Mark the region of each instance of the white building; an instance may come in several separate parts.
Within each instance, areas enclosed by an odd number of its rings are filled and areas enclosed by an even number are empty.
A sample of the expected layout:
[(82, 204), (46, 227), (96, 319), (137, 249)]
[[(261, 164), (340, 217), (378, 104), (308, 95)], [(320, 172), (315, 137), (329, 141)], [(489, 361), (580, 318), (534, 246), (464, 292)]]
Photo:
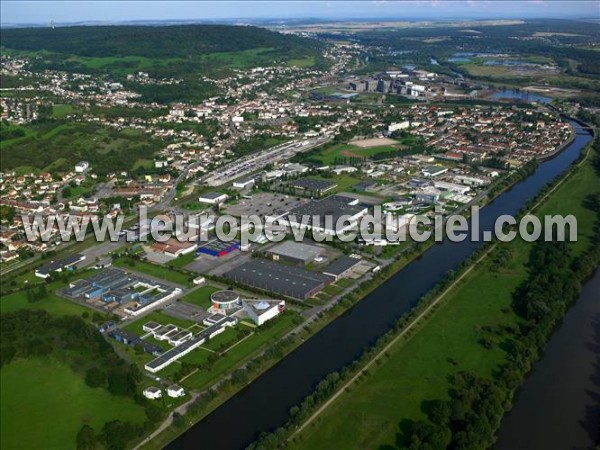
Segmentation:
[(470, 187), (460, 184), (453, 183), (442, 181), (434, 181), (434, 187), (441, 190), (453, 192), (458, 193), (462, 195), (466, 194), (466, 192), (470, 191)]
[(431, 165), (433, 166), (428, 166), (422, 169), (422, 172), (423, 176), (428, 177), (434, 177), (442, 174), (448, 171), (448, 168), (447, 168), (443, 166), (439, 166)]
[(259, 326), (263, 324), (267, 321), (277, 316), (285, 310), (285, 301), (259, 300), (255, 301), (249, 300), (242, 300), (242, 305), (244, 310), (255, 324)]
[(161, 398), (162, 396), (162, 392), (160, 389), (153, 386), (151, 386), (143, 390), (143, 395), (147, 398), (152, 400)]
[(407, 121), (403, 121), (398, 123), (393, 123), (388, 126), (388, 132), (393, 132), (399, 130), (406, 129), (410, 127), (410, 123), (407, 119)]
[(89, 168), (89, 163), (86, 161), (81, 161), (75, 165), (75, 172), (78, 173), (82, 173), (86, 172)]
[(252, 187), (255, 183), (255, 179), (252, 178), (248, 179), (235, 181), (232, 186), (237, 189), (244, 189)]
[(199, 197), (199, 202), (208, 204), (213, 205), (218, 205), (227, 202), (228, 198), (227, 194), (216, 192), (210, 192)]
[(169, 386), (167, 389), (167, 394), (169, 397), (176, 398), (182, 397), (186, 394), (185, 393), (184, 389), (180, 386), (174, 384), (174, 385)]

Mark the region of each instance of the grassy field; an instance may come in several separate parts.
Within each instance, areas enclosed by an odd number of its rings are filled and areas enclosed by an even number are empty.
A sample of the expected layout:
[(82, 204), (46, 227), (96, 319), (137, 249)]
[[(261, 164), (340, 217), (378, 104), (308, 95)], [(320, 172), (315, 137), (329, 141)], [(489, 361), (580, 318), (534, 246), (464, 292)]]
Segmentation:
[(175, 58), (150, 58), (139, 56), (99, 57), (94, 57), (74, 56), (64, 61), (71, 65), (81, 66), (86, 69), (109, 71), (114, 74), (123, 75), (132, 74), (138, 72), (166, 66), (172, 64), (179, 64), (183, 60)]
[(48, 293), (46, 297), (32, 303), (28, 302), (26, 292), (22, 291), (3, 296), (0, 301), (0, 313), (12, 312), (21, 309), (44, 310), (54, 315), (76, 315), (81, 316), (82, 313), (87, 312), (91, 314), (92, 311), (86, 307), (58, 296), (51, 291), (58, 288), (59, 284), (53, 283), (47, 287)]
[(79, 376), (66, 366), (50, 359), (35, 359), (14, 361), (0, 370), (2, 397), (1, 408), (1, 437), (3, 449), (74, 449), (76, 436), (83, 424), (89, 424), (98, 432), (106, 422), (119, 419), (139, 423), (145, 420), (144, 410), (129, 398), (113, 396), (105, 390), (89, 388)]
[(337, 158), (348, 158), (352, 155), (358, 157), (368, 158), (378, 153), (385, 152), (393, 152), (403, 147), (400, 145), (391, 145), (379, 146), (368, 148), (364, 148), (350, 144), (339, 144), (324, 150), (318, 152), (311, 156), (312, 159), (318, 159), (325, 165), (330, 165), (335, 163)]
[(180, 268), (185, 266), (192, 262), (195, 258), (196, 256), (196, 252), (192, 252), (185, 255), (182, 255), (172, 260), (168, 263), (171, 266)]
[(182, 301), (195, 305), (204, 309), (207, 309), (211, 306), (210, 295), (220, 289), (210, 286), (204, 286), (182, 297)]
[(52, 109), (52, 113), (54, 117), (59, 118), (63, 118), (69, 114), (71, 114), (74, 110), (73, 106), (68, 104), (55, 104)]
[[(490, 378), (499, 365), (506, 361), (506, 353), (499, 344), (487, 350), (480, 342), (487, 334), (482, 326), (509, 325), (519, 324), (520, 320), (511, 309), (513, 291), (527, 276), (526, 265), (532, 245), (517, 240), (505, 245), (511, 250), (512, 258), (506, 267), (492, 271), (490, 258), (477, 268), (450, 294), (436, 313), (418, 327), (417, 331), (409, 337), (398, 341), (381, 364), (370, 369), (366, 378), (341, 396), (310, 426), (300, 435), (290, 448), (328, 449), (333, 448), (373, 448), (406, 444), (404, 433), (411, 421), (425, 419), (428, 401), (449, 399), (450, 375), (465, 370)], [(585, 196), (593, 192), (600, 192), (600, 183), (589, 164), (582, 167), (554, 193), (535, 214), (575, 214), (578, 220), (578, 241), (574, 246), (575, 255), (583, 251), (593, 235), (593, 223), (594, 213), (584, 207)]]

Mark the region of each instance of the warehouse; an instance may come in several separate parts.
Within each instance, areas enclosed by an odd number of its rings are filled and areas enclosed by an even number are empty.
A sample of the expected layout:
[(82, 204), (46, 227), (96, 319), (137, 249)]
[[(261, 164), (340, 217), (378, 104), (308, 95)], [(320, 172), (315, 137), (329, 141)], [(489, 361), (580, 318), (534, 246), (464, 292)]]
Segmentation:
[(448, 191), (464, 195), (469, 191), (471, 187), (463, 185), (449, 182), (441, 181), (434, 181), (434, 188), (444, 191)]
[(49, 277), (54, 272), (60, 272), (64, 269), (68, 270), (72, 270), (76, 264), (86, 259), (85, 255), (80, 254), (76, 254), (60, 260), (55, 261), (51, 261), (50, 263), (40, 267), (34, 272), (36, 276), (44, 279)]
[(212, 205), (217, 205), (227, 202), (228, 198), (227, 194), (216, 192), (210, 192), (200, 196), (198, 199), (200, 203), (204, 203)]
[(284, 241), (272, 247), (266, 251), (267, 256), (268, 256), (275, 261), (281, 260), (300, 265), (306, 265), (312, 262), (323, 253), (323, 250), (318, 246), (292, 241)]
[(432, 165), (426, 167), (421, 171), (423, 175), (424, 176), (429, 178), (438, 176), (448, 171), (448, 168), (441, 166)]
[(196, 254), (204, 254), (216, 257), (222, 257), (240, 248), (240, 241), (225, 242), (215, 239), (199, 246)]
[(292, 267), (266, 260), (254, 259), (237, 267), (226, 273), (224, 276), (233, 281), (266, 291), (299, 300), (305, 300), (315, 295), (331, 282), (332, 278), (328, 276), (297, 267)]
[(172, 237), (164, 242), (154, 242), (151, 246), (152, 250), (156, 252), (165, 254), (166, 256), (175, 257), (193, 252), (196, 248), (196, 243), (191, 241), (180, 241), (177, 239)]
[(323, 274), (333, 277), (336, 281), (339, 279), (348, 277), (351, 275), (353, 268), (360, 264), (361, 260), (353, 258), (346, 256), (342, 256), (336, 260), (329, 265), (323, 270)]
[[(294, 216), (295, 220), (290, 220), (290, 226), (299, 228), (305, 226), (307, 230), (311, 230), (328, 235), (336, 235), (336, 233), (341, 233), (356, 227), (356, 222), (369, 211), (366, 207), (358, 205), (351, 205), (353, 199), (344, 198), (339, 196), (331, 196), (322, 200), (314, 201), (304, 204), (292, 209), (287, 217)], [(345, 223), (336, 224), (343, 217), (347, 218)], [(306, 218), (303, 225), (299, 225), (303, 222), (303, 217)], [(317, 221), (313, 221), (316, 217)]]

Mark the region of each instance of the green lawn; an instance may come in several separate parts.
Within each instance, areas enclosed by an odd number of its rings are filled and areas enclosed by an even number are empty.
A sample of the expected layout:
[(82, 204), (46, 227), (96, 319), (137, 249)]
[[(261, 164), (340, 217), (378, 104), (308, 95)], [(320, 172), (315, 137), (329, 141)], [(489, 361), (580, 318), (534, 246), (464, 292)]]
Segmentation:
[(323, 150), (311, 156), (311, 158), (320, 159), (323, 164), (328, 165), (335, 164), (337, 158), (345, 158), (349, 159), (350, 154), (357, 156), (368, 158), (378, 153), (395, 151), (403, 147), (399, 144), (379, 146), (368, 148), (364, 148), (351, 144), (339, 144)]
[(182, 301), (195, 305), (204, 309), (207, 309), (211, 306), (210, 295), (215, 292), (219, 290), (219, 289), (212, 286), (203, 286), (182, 297)]
[[(532, 245), (516, 239), (513, 243), (501, 244), (511, 250), (512, 258), (507, 266), (495, 272), (491, 270), (492, 262), (489, 257), (461, 283), (445, 300), (439, 309), (409, 337), (402, 339), (395, 344), (381, 363), (370, 368), (367, 377), (337, 399), (312, 425), (308, 427), (290, 447), (307, 449), (352, 448), (378, 448), (385, 445), (395, 449), (399, 432), (409, 421), (426, 419), (427, 401), (449, 399), (450, 376), (459, 371), (469, 371), (488, 378), (493, 378), (494, 370), (506, 361), (506, 353), (498, 343), (488, 350), (479, 342), (482, 338), (491, 336), (481, 327), (518, 324), (522, 320), (511, 311), (513, 290), (527, 277), (527, 263)], [(584, 250), (593, 234), (593, 212), (583, 207), (585, 197), (591, 192), (600, 192), (600, 183), (589, 164), (582, 167), (554, 193), (536, 214), (575, 214), (578, 219), (578, 242), (574, 244), (575, 255)], [(400, 442), (405, 445), (404, 436), (400, 432)]]
[(72, 105), (66, 104), (55, 104), (52, 109), (52, 113), (54, 117), (59, 118), (63, 118), (74, 111), (74, 109)]
[(142, 423), (145, 419), (144, 409), (126, 397), (114, 396), (104, 389), (92, 389), (85, 384), (83, 379), (66, 366), (52, 359), (37, 359), (22, 360), (11, 363), (0, 370), (2, 397), (0, 408), (2, 418), (0, 422), (2, 446), (3, 450), (42, 449), (75, 449), (75, 437), (83, 424), (89, 424), (98, 432), (107, 421), (120, 420)]
[(58, 288), (58, 284), (54, 283), (48, 286), (48, 295), (44, 298), (34, 302), (30, 303), (27, 298), (26, 292), (20, 291), (9, 295), (3, 296), (0, 300), (0, 309), (1, 313), (12, 312), (21, 309), (30, 309), (34, 310), (41, 309), (55, 315), (76, 315), (80, 316), (83, 312), (88, 312), (91, 316), (92, 310), (86, 307), (73, 302), (52, 293), (52, 290)]
[(193, 262), (196, 257), (196, 255), (195, 251), (192, 252), (178, 257), (169, 262), (168, 264), (174, 267), (180, 268), (185, 266)]

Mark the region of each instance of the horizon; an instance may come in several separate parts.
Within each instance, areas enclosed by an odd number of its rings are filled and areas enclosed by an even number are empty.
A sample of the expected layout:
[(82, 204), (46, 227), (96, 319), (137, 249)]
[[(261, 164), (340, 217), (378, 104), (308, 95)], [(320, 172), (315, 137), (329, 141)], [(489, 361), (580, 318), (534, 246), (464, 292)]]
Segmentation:
[[(599, 7), (596, 1), (503, 1), (481, 2), (455, 0), (419, 1), (336, 1), (330, 2), (308, 1), (287, 1), (283, 2), (243, 0), (228, 2), (203, 1), (158, 3), (142, 0), (121, 2), (107, 1), (82, 1), (68, 2), (46, 1), (3, 1), (0, 5), (2, 20), (0, 27), (102, 25), (165, 23), (217, 23), (236, 24), (269, 22), (354, 21), (395, 21), (428, 22), (516, 19), (526, 20), (539, 19), (570, 19), (575, 20), (598, 19)], [(106, 8), (116, 3), (120, 4), (118, 8)], [(506, 9), (507, 3), (511, 4), (510, 10)]]

